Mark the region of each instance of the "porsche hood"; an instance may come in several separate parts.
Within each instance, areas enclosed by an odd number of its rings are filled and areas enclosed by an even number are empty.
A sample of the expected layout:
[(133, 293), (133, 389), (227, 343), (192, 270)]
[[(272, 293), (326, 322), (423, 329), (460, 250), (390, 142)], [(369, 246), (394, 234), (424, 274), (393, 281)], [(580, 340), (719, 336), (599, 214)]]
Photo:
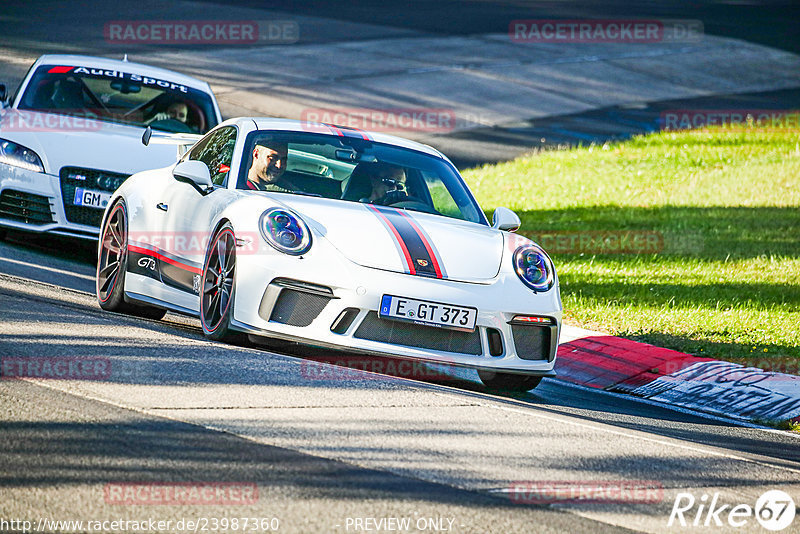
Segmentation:
[(428, 277), (471, 282), (485, 282), (495, 277), (499, 271), (503, 250), (503, 237), (501, 232), (485, 226), (440, 216), (376, 205), (284, 195), (276, 195), (280, 202), (300, 214), (313, 230), (324, 237), (349, 260), (362, 266)]

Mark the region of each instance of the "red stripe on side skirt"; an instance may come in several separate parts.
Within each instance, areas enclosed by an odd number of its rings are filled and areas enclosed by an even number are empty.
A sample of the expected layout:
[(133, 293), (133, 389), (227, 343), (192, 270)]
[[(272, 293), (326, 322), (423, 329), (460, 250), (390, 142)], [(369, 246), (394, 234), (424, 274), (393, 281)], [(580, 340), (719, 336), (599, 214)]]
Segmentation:
[(169, 258), (155, 251), (147, 249), (129, 245), (128, 248), (129, 251), (154, 257), (195, 274), (201, 274), (202, 270)]

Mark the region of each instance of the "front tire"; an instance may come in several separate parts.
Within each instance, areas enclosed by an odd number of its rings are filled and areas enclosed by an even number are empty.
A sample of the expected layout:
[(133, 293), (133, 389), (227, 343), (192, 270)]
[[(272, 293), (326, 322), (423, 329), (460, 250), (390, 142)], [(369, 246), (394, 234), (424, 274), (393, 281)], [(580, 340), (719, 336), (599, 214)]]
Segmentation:
[(204, 333), (209, 339), (231, 341), (238, 339), (239, 334), (232, 330), (230, 326), (233, 311), (234, 289), (234, 280), (236, 272), (236, 241), (232, 225), (226, 222), (219, 230), (210, 241), (206, 256), (202, 273), (200, 301), (201, 322)]
[(537, 387), (541, 381), (542, 376), (536, 376), (506, 373), (484, 370), (478, 370), (479, 377), (486, 387), (492, 390), (512, 392), (524, 392), (529, 391)]
[(120, 199), (111, 210), (102, 230), (101, 234), (96, 273), (96, 295), (101, 308), (108, 311), (133, 315), (145, 318), (157, 320), (162, 318), (166, 314), (166, 310), (159, 308), (132, 304), (125, 301), (124, 294), (124, 288), (128, 257), (127, 244), (127, 233), (128, 229), (126, 205)]

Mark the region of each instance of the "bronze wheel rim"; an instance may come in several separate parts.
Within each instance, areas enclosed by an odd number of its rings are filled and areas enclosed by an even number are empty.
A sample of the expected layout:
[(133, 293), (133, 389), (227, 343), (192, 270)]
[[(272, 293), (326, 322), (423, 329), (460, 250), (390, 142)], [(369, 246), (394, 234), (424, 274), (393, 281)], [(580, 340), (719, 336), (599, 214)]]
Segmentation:
[(115, 288), (120, 275), (127, 246), (127, 221), (124, 207), (120, 204), (114, 210), (108, 220), (103, 232), (97, 270), (97, 291), (98, 297), (103, 303), (109, 300)]

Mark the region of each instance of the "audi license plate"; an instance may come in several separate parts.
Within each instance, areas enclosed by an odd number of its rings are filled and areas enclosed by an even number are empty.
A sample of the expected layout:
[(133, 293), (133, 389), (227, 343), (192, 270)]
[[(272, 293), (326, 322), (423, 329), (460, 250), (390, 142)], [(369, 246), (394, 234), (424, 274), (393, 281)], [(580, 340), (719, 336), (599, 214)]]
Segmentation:
[(107, 206), (112, 194), (104, 191), (99, 191), (79, 188), (75, 188), (74, 205), (103, 209)]
[(380, 317), (390, 319), (407, 321), (430, 326), (469, 331), (474, 331), (477, 317), (477, 309), (474, 308), (388, 295), (383, 295), (379, 312)]

